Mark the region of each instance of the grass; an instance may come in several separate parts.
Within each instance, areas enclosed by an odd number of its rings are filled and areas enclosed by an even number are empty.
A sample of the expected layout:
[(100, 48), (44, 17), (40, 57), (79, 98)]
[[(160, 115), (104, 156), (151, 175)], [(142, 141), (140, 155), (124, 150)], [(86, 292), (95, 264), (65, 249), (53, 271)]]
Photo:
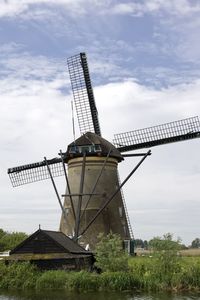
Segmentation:
[(129, 258), (129, 268), (127, 272), (122, 271), (114, 272), (104, 272), (100, 274), (85, 272), (87, 271), (74, 272), (70, 272), (58, 270), (41, 272), (32, 265), (28, 263), (15, 263), (7, 265), (6, 267), (2, 261), (0, 263), (0, 289), (9, 289), (26, 290), (30, 289), (39, 290), (58, 290), (58, 289), (70, 291), (121, 291), (126, 290), (149, 291), (167, 290), (174, 291), (189, 290), (200, 291), (200, 257), (173, 257), (165, 259), (161, 256), (162, 257), (156, 256), (152, 257), (135, 257)]
[[(181, 256), (182, 256), (195, 257), (193, 256), (197, 257), (199, 256), (200, 258), (200, 249), (186, 249), (184, 250), (180, 250), (179, 252)], [(153, 252), (152, 250), (145, 250), (141, 248), (137, 248), (139, 249), (136, 249), (137, 256), (150, 256), (154, 253)]]

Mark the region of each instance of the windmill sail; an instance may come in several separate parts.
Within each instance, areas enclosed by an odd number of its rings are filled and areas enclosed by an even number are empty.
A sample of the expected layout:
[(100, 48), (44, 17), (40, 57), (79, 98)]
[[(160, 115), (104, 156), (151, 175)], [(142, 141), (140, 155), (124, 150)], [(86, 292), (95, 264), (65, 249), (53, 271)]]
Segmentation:
[[(24, 165), (8, 169), (8, 173), (13, 187), (15, 187), (26, 184), (38, 181), (44, 180), (50, 178), (50, 176), (47, 167), (45, 159), (44, 161)], [(47, 162), (51, 170), (52, 176), (56, 177), (64, 175), (64, 172), (61, 158), (53, 158), (55, 159), (47, 160)]]
[(87, 58), (85, 53), (81, 53), (71, 57), (67, 59), (68, 68), (70, 77), (71, 83), (74, 99), (78, 120), (80, 130), (81, 134), (88, 132), (92, 132), (97, 134), (101, 136), (101, 132), (98, 117), (98, 113), (95, 102), (92, 86), (90, 78), (88, 65), (87, 62)]
[(200, 137), (200, 122), (197, 116), (181, 120), (160, 125), (138, 130), (117, 134), (115, 134), (113, 142), (120, 152), (123, 152), (145, 148), (149, 148), (154, 146), (181, 141), (192, 139)]

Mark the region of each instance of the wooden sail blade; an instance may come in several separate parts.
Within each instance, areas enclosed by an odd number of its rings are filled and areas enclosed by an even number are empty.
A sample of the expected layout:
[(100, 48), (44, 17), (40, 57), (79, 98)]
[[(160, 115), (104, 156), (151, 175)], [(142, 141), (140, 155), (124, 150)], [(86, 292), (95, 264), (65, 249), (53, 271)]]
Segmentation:
[[(8, 169), (8, 173), (13, 187), (15, 187), (26, 184), (50, 178), (45, 159), (44, 161), (24, 165)], [(49, 166), (51, 170), (52, 176), (55, 177), (64, 175), (63, 167), (62, 164), (62, 160), (59, 158), (53, 158), (55, 159), (47, 160)]]
[(87, 58), (85, 53), (81, 53), (71, 57), (67, 59), (68, 68), (70, 77), (71, 83), (74, 99), (78, 120), (80, 130), (81, 134), (88, 132), (93, 132), (101, 136), (101, 132), (98, 117), (98, 113), (95, 102), (92, 86), (90, 78), (89, 70), (87, 62)]
[(200, 137), (200, 124), (199, 120), (197, 116), (164, 124), (151, 127), (118, 134), (115, 134), (113, 143), (114, 143), (120, 152), (123, 152), (145, 148), (151, 148), (151, 147), (169, 143), (175, 143), (173, 142), (183, 141)]

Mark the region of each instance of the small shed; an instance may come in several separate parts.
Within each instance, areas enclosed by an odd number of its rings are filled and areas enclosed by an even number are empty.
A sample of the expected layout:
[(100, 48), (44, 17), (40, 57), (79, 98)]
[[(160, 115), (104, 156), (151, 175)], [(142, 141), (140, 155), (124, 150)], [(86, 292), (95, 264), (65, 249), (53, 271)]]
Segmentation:
[(31, 235), (16, 247), (10, 251), (10, 256), (6, 260), (7, 262), (12, 261), (29, 261), (35, 264), (41, 269), (48, 270), (52, 269), (75, 270), (79, 270), (83, 269), (90, 270), (94, 262), (94, 258), (92, 253), (86, 250), (77, 243), (71, 239), (61, 232), (38, 229), (38, 230)]

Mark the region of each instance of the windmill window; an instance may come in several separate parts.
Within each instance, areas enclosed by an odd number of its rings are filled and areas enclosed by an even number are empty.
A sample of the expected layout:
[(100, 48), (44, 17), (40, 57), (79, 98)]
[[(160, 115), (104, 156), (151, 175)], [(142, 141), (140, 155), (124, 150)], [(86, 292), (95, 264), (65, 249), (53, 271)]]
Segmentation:
[(70, 209), (69, 208), (65, 208), (66, 215), (68, 215), (70, 211)]
[(122, 219), (123, 214), (122, 207), (119, 207), (119, 214)]
[(126, 225), (123, 225), (123, 227), (125, 235), (127, 235), (127, 229)]
[(75, 145), (71, 146), (69, 148), (69, 153), (77, 153), (78, 151), (78, 147)]
[(83, 153), (97, 153), (102, 152), (101, 146), (99, 145), (87, 145), (81, 146), (73, 145), (69, 147), (69, 152), (70, 154)]
[(101, 146), (99, 145), (94, 145), (94, 151), (97, 152), (102, 152)]
[(79, 152), (82, 153), (87, 153), (91, 152), (91, 147), (89, 146), (80, 146), (79, 148)]
[(101, 152), (101, 149), (100, 145), (83, 145), (85, 146), (80, 146), (78, 147), (79, 153), (94, 153)]
[(124, 240), (124, 248), (127, 253), (130, 253), (130, 240)]

